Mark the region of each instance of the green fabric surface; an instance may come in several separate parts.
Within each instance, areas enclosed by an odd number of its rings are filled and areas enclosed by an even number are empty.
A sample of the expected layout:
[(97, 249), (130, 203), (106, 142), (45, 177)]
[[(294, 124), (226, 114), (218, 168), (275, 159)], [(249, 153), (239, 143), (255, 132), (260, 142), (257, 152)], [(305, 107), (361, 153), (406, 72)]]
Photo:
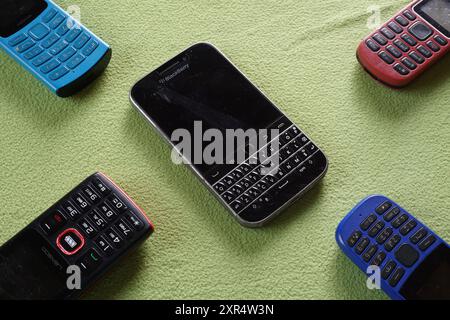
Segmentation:
[[(366, 25), (369, 5), (380, 5), (384, 21), (408, 2), (397, 0), (325, 0), (283, 1), (261, 0), (223, 1), (189, 0), (154, 1), (58, 0), (63, 9), (75, 3), (80, 6), (82, 22), (113, 47), (113, 58), (104, 75), (85, 91), (69, 99), (57, 98), (4, 53), (0, 53), (0, 227), (0, 243), (5, 242), (87, 176), (96, 171), (106, 172), (149, 214), (156, 227), (155, 233), (147, 242), (121, 262), (86, 294), (85, 298), (152, 299), (191, 298), (274, 299), (385, 299), (383, 292), (368, 290), (365, 286), (365, 277), (340, 251), (334, 239), (335, 227), (351, 208), (366, 195), (380, 193), (392, 197), (449, 242), (450, 238), (449, 182), (450, 100), (450, 59), (445, 59), (406, 89), (394, 90), (378, 85), (360, 67), (355, 58), (355, 50), (361, 39), (370, 32)], [(216, 45), (292, 119), (315, 140), (328, 156), (330, 163), (328, 174), (321, 183), (266, 227), (254, 230), (241, 227), (207, 190), (187, 167), (173, 165), (170, 159), (170, 148), (128, 102), (128, 90), (138, 79), (192, 44), (206, 40)]]

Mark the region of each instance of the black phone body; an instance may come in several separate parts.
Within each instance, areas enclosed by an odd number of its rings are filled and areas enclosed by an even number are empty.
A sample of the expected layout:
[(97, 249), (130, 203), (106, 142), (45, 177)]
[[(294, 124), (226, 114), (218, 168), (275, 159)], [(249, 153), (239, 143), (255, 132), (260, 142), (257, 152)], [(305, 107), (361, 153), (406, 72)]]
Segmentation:
[[(286, 162), (280, 164), (280, 176), (274, 178), (259, 176), (254, 167), (246, 168), (247, 163), (234, 163), (210, 164), (189, 162), (189, 165), (200, 179), (241, 224), (248, 227), (259, 227), (269, 221), (319, 181), (327, 171), (328, 163), (324, 153), (302, 132), (214, 46), (208, 43), (200, 43), (192, 46), (140, 80), (131, 88), (130, 99), (133, 106), (150, 122), (172, 147), (177, 147), (171, 139), (172, 132), (181, 128), (195, 135), (195, 122), (201, 121), (204, 130), (215, 129), (224, 132), (229, 129), (244, 130), (277, 129), (280, 133), (280, 159)], [(225, 154), (224, 158), (230, 158), (230, 154)], [(287, 141), (292, 143), (288, 150)]]
[[(77, 298), (94, 282), (109, 270), (115, 262), (146, 239), (153, 232), (153, 226), (145, 215), (123, 191), (102, 173), (96, 173), (84, 181), (33, 221), (29, 225), (0, 247), (0, 300), (56, 300)], [(75, 278), (76, 272), (75, 268), (79, 269), (79, 284)], [(118, 224), (128, 230), (125, 234)], [(113, 233), (119, 242), (114, 242)]]

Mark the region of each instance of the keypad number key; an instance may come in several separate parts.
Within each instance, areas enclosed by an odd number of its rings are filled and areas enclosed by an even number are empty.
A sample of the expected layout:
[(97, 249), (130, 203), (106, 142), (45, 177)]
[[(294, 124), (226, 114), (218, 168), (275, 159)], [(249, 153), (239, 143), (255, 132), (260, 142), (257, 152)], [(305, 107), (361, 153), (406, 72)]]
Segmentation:
[(124, 203), (117, 195), (113, 194), (108, 198), (108, 199), (114, 209), (116, 209), (119, 213), (123, 213), (127, 208), (127, 207)]
[(69, 201), (65, 201), (67, 202), (64, 202), (63, 206), (62, 206), (65, 212), (70, 218), (70, 219), (75, 220), (81, 215), (81, 212)]
[(84, 232), (89, 238), (93, 238), (97, 233), (97, 231), (86, 219), (82, 219), (79, 224), (79, 225)]
[(104, 229), (106, 226), (106, 222), (104, 218), (100, 215), (100, 213), (95, 210), (93, 212), (89, 213), (89, 217), (97, 229), (100, 230)]
[(354, 247), (358, 241), (359, 241), (362, 235), (363, 234), (359, 231), (354, 231), (351, 235), (347, 241), (347, 243), (350, 247)]
[(122, 219), (115, 224), (116, 229), (119, 230), (119, 231), (123, 237), (127, 239), (131, 238), (134, 232), (127, 224), (123, 219)]
[(109, 207), (110, 206), (105, 203), (103, 203), (98, 206), (98, 211), (99, 209), (101, 213), (105, 218), (110, 221), (114, 219), (117, 215), (117, 213)]
[(90, 206), (86, 199), (79, 193), (76, 195), (75, 195), (73, 199), (76, 204), (81, 210), (82, 212), (86, 212), (89, 208)]
[(82, 189), (83, 193), (91, 202), (96, 203), (99, 201), (100, 201), (100, 199), (99, 195), (95, 192), (94, 191), (91, 187), (87, 186)]
[(100, 236), (95, 242), (98, 247), (105, 255), (110, 256), (113, 254), (114, 250), (112, 247), (106, 240), (103, 236)]

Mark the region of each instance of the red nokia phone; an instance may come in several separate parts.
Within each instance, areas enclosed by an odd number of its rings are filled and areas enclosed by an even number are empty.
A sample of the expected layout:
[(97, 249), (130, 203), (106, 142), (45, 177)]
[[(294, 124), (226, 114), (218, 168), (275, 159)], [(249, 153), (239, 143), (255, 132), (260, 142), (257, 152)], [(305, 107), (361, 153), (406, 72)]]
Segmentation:
[(389, 86), (398, 88), (406, 86), (447, 53), (449, 49), (450, 33), (450, 0), (417, 0), (403, 9), (387, 22), (362, 41), (357, 50), (357, 58), (366, 71), (379, 81)]

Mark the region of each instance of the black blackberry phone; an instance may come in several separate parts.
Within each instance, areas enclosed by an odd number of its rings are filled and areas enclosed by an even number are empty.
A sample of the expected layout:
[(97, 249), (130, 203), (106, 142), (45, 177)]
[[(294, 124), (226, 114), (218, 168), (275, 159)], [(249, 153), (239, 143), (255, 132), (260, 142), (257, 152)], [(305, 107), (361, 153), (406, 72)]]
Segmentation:
[[(246, 148), (251, 143), (235, 144), (234, 149), (223, 151), (225, 160), (221, 163), (210, 163), (188, 160), (187, 162), (199, 177), (241, 224), (250, 227), (260, 226), (270, 220), (314, 185), (325, 175), (327, 168), (327, 160), (324, 154), (299, 127), (292, 122), (223, 55), (213, 45), (201, 43), (189, 48), (140, 80), (133, 87), (130, 93), (130, 99), (133, 105), (158, 131), (176, 150), (181, 151), (171, 138), (173, 133), (180, 129), (186, 130), (196, 139), (196, 123), (201, 123), (204, 130), (212, 129), (227, 134), (228, 130), (251, 130), (276, 129), (280, 135), (270, 137), (269, 142), (278, 141), (277, 150), (271, 156), (278, 157), (278, 169), (262, 175), (263, 162), (253, 161), (255, 155)], [(247, 154), (244, 161), (236, 161), (234, 156), (241, 148), (245, 148)], [(259, 144), (257, 150), (267, 150), (273, 148)], [(195, 145), (191, 150), (195, 156)]]
[(76, 297), (94, 281), (102, 275), (121, 257), (147, 238), (154, 231), (150, 221), (143, 212), (112, 180), (102, 173), (96, 173), (84, 181), (10, 240), (0, 247), (0, 299), (29, 300), (65, 299)]

